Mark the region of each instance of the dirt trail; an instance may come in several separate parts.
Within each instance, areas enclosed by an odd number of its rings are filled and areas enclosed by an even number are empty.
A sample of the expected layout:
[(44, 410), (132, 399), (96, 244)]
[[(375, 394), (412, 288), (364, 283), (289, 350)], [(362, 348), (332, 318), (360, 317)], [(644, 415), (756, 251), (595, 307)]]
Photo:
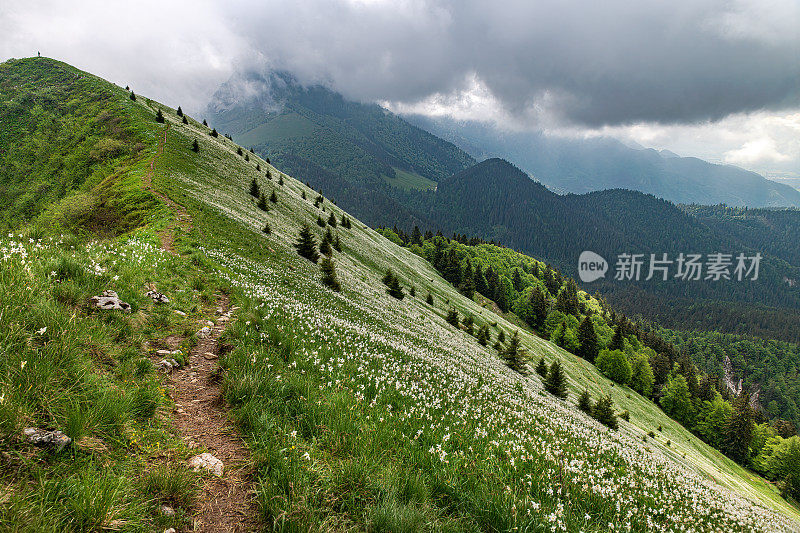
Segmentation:
[[(225, 471), (220, 479), (208, 473), (204, 478), (204, 484), (197, 501), (194, 516), (194, 531), (204, 533), (250, 532), (257, 529), (256, 512), (252, 485), (247, 478), (249, 451), (228, 417), (228, 408), (224, 400), (221, 384), (221, 372), (217, 363), (219, 355), (219, 339), (230, 319), (231, 314), (229, 298), (222, 296), (218, 302), (216, 323), (210, 326), (210, 334), (200, 340), (188, 355), (185, 366), (172, 372), (166, 381), (175, 405), (173, 421), (178, 431), (192, 448), (210, 453), (223, 462)], [(174, 229), (179, 226), (188, 233), (193, 228), (192, 219), (186, 209), (155, 188), (152, 182), (158, 158), (163, 154), (169, 128), (168, 124), (159, 137), (158, 148), (149, 165), (144, 181), (146, 189), (163, 201), (176, 215), (176, 219), (159, 233), (162, 249), (174, 254)], [(165, 342), (173, 348), (181, 342), (177, 337), (171, 337)]]
[(177, 219), (171, 223), (165, 228), (159, 232), (159, 237), (161, 241), (161, 248), (174, 255), (174, 231), (175, 227), (180, 226), (187, 234), (192, 228), (192, 218), (183, 206), (175, 202), (167, 196), (153, 187), (152, 181), (155, 169), (155, 165), (158, 159), (163, 153), (167, 138), (167, 133), (170, 128), (168, 124), (159, 137), (157, 150), (150, 162), (148, 169), (144, 177), (144, 183), (146, 189), (165, 203), (169, 208), (175, 212)]
[(195, 531), (207, 533), (238, 532), (249, 532), (257, 529), (255, 505), (251, 485), (247, 478), (249, 452), (228, 416), (228, 409), (222, 394), (220, 369), (218, 365), (219, 349), (219, 338), (230, 319), (229, 300), (224, 296), (217, 311), (216, 325), (209, 326), (211, 333), (200, 341), (191, 351), (184, 367), (171, 373), (167, 382), (175, 407), (172, 421), (190, 448), (209, 452), (224, 463), (224, 472), (221, 479), (208, 474), (198, 500), (194, 518), (195, 522)]

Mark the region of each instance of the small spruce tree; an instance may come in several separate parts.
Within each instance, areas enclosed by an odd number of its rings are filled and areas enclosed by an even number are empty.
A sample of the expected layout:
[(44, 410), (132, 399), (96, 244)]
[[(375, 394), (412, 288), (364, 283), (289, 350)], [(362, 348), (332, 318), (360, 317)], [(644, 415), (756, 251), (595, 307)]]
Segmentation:
[(202, 123), (204, 125), (202, 126), (208, 127), (208, 124), (206, 119), (204, 119)]
[(197, 140), (198, 139), (194, 139), (192, 146), (192, 151), (196, 153), (199, 152), (199, 144)]
[(136, 97), (134, 92), (132, 90), (130, 93), (130, 98), (132, 101), (136, 101)]
[(157, 110), (156, 117), (156, 122), (160, 123), (164, 123), (165, 121), (165, 119), (162, 112), (160, 108)]
[(449, 323), (455, 327), (459, 327), (459, 317), (458, 313), (455, 308), (451, 308), (448, 312), (448, 314), (446, 318), (447, 322)]
[(209, 134), (213, 137), (216, 138), (218, 137), (218, 133), (216, 129), (212, 129), (212, 132)]
[(610, 396), (606, 396), (598, 400), (592, 408), (592, 416), (601, 423), (612, 429), (618, 429), (618, 423), (616, 415), (614, 411), (613, 401)]
[(388, 269), (382, 279), (382, 283), (388, 287), (389, 286), (390, 286), (395, 278), (395, 276), (392, 270)]
[(578, 330), (578, 337), (579, 347), (575, 354), (593, 363), (598, 353), (598, 341), (591, 318), (591, 317), (587, 315), (580, 324)]
[(177, 116), (183, 117), (184, 115), (183, 111), (182, 110), (180, 105), (177, 109), (177, 113), (176, 111)]
[(278, 184), (281, 186), (285, 185), (284, 184), (283, 175), (280, 175), (278, 180)]
[(426, 298), (426, 302), (427, 304), (432, 306), (434, 304), (434, 300), (432, 294), (430, 293), (429, 292)]
[[(333, 248), (338, 252), (341, 252), (342, 248), (340, 239), (338, 235), (336, 235), (332, 243)], [(411, 295), (414, 296), (413, 292)]]
[(321, 227), (325, 227), (326, 225), (326, 223), (324, 219), (322, 219), (322, 217), (318, 215), (317, 221), (317, 225)]
[(242, 154), (243, 156), (243, 152), (241, 147), (237, 147), (237, 155), (241, 156)]
[(184, 115), (182, 118), (182, 122), (184, 125), (188, 125), (188, 120), (186, 116)]
[(250, 187), (250, 195), (257, 198), (261, 195), (259, 186), (257, 181), (255, 177), (254, 177), (251, 182)]
[(527, 375), (528, 373), (527, 367), (524, 358), (524, 351), (521, 347), (518, 331), (515, 331), (504, 348), (501, 354), (508, 367), (522, 375)]
[(402, 300), (405, 296), (399, 281), (397, 277), (393, 277), (391, 282), (387, 289), (387, 293), (398, 300)]
[(262, 193), (259, 197), (257, 204), (257, 207), (261, 210), (266, 212), (270, 210), (267, 204), (266, 198)]
[(273, 190), (270, 196), (270, 201), (273, 203), (277, 203), (278, 199), (277, 198), (276, 192)]
[(591, 416), (592, 412), (592, 402), (591, 398), (587, 389), (585, 389), (580, 395), (578, 399), (578, 408)]
[[(411, 297), (415, 297), (416, 295), (416, 290), (414, 286), (410, 286), (409, 290), (409, 294)], [(337, 238), (338, 240), (338, 235)]]
[(544, 383), (546, 391), (563, 400), (567, 398), (566, 378), (561, 367), (560, 361), (555, 360), (551, 365)]
[(324, 257), (320, 263), (320, 268), (322, 272), (322, 283), (326, 286), (337, 292), (341, 292), (341, 286), (337, 278), (333, 261), (328, 257)]
[(485, 346), (488, 344), (488, 340), (487, 336), (488, 330), (485, 325), (479, 328), (476, 337), (477, 341), (480, 345)]
[(256, 165), (256, 171), (260, 172), (261, 170), (260, 165), (258, 162)]
[(271, 228), (269, 224), (270, 223), (265, 223), (264, 227), (262, 228), (262, 232), (267, 235), (271, 234)]
[(463, 322), (463, 325), (465, 330), (468, 334), (473, 335), (474, 333), (474, 317), (470, 314), (468, 314), (465, 318)]
[(333, 211), (332, 211), (328, 219), (328, 224), (333, 227), (336, 227), (337, 225), (337, 220)]
[(320, 244), (319, 249), (320, 253), (328, 257), (332, 256), (333, 251), (329, 239), (323, 238)]
[(298, 238), (294, 246), (296, 249), (298, 254), (316, 264), (320, 256), (318, 255), (316, 240), (310, 228), (307, 224), (304, 224), (299, 233)]
[(536, 369), (535, 369), (538, 375), (539, 374), (544, 379), (547, 375), (548, 370), (544, 358), (542, 357), (537, 364)]
[(248, 161), (249, 163), (249, 154), (245, 154), (245, 161)]

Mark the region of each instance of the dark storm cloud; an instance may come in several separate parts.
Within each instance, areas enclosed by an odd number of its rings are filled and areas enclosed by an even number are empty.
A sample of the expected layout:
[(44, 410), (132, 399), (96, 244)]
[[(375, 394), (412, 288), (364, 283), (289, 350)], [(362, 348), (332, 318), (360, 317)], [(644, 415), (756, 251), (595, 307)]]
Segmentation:
[(526, 0), (522, 1), (462, 0), (237, 0), (229, 3), (212, 0), (141, 1), (134, 10), (127, 3), (105, 0), (63, 2), (56, 0), (0, 1), (0, 57), (35, 55), (36, 51), (64, 60), (169, 103), (200, 110), (220, 84), (236, 72), (277, 68), (289, 70), (304, 82), (324, 81), (353, 99), (412, 104), (432, 95), (453, 101), (477, 82), (494, 96), (504, 115), (534, 126), (543, 123), (594, 127), (635, 123), (690, 123), (724, 117), (733, 113), (799, 107), (798, 0)]
[(507, 111), (535, 119), (542, 117), (591, 126), (644, 122), (675, 123), (720, 119), (732, 113), (792, 107), (800, 104), (798, 46), (798, 7), (795, 1), (733, 2), (726, 0), (701, 0), (682, 2), (607, 0), (603, 2), (551, 1), (492, 2), (464, 1), (355, 2), (342, 0), (242, 5), (228, 18), (240, 37), (271, 66), (292, 71), (304, 81), (325, 81), (352, 98), (413, 102), (434, 93), (448, 94), (465, 87), (465, 82), (473, 75), (486, 85)]

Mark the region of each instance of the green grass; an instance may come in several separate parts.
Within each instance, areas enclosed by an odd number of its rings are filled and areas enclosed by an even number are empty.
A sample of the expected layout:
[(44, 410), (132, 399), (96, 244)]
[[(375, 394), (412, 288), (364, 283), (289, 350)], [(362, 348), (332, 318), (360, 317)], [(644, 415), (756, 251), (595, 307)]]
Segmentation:
[(394, 168), (395, 176), (391, 177), (383, 174), (383, 178), (390, 186), (406, 190), (426, 190), (436, 188), (436, 182), (412, 172), (405, 171), (398, 168)]
[[(159, 457), (185, 458), (188, 452), (168, 427), (160, 381), (145, 356), (167, 334), (191, 335), (209, 313), (213, 292), (226, 289), (239, 309), (223, 340), (224, 392), (251, 450), (259, 513), (267, 530), (474, 531), (607, 531), (609, 522), (642, 531), (687, 525), (696, 530), (776, 530), (796, 528), (798, 515), (766, 482), (741, 469), (689, 434), (644, 398), (605, 379), (593, 366), (524, 331), (520, 335), (531, 358), (560, 359), (569, 378), (570, 396), (566, 404), (545, 394), (537, 377), (524, 378), (508, 370), (494, 353), (443, 320), (450, 307), (509, 334), (518, 327), (459, 294), (425, 260), (393, 244), (352, 217), (352, 229), (336, 228), (344, 249), (333, 256), (343, 293), (325, 290), (318, 267), (297, 256), (292, 246), (300, 225), (309, 221), (318, 238), (323, 232), (312, 221), (342, 210), (326, 201), (324, 214), (312, 204), (315, 194), (290, 176), (277, 185), (278, 170), (259, 158), (236, 156), (236, 145), (192, 120), (182, 126), (172, 110), (162, 108), (170, 125), (164, 154), (157, 163), (153, 183), (192, 214), (192, 232), (177, 231), (176, 257), (155, 250), (156, 233), (167, 224), (163, 208), (137, 202), (145, 213), (134, 230), (88, 246), (80, 238), (29, 243), (28, 234), (3, 239), (0, 249), (12, 250), (0, 273), (0, 343), (10, 356), (0, 361), (4, 397), (0, 447), (15, 458), (17, 467), (0, 469), (7, 504), (0, 509), (0, 528), (22, 531), (143, 530), (168, 527), (155, 513), (160, 502), (179, 506), (178, 522), (191, 514), (193, 477), (165, 466)], [(33, 455), (16, 437), (26, 423), (62, 429), (79, 439), (76, 448), (62, 456)], [(632, 421), (611, 433), (571, 405), (586, 386), (594, 396), (611, 393), (618, 410), (629, 409)], [(117, 290), (134, 308), (130, 316), (87, 309), (86, 298), (108, 287)], [(152, 155), (161, 126), (152, 121), (155, 106), (140, 98), (131, 113), (140, 117), (146, 153)], [(187, 317), (152, 308), (143, 287), (154, 280)], [(399, 301), (388, 296), (380, 280), (389, 267), (418, 294)], [(255, 175), (266, 192), (277, 191), (278, 201), (267, 214), (259, 210), (246, 191)], [(133, 165), (123, 181), (135, 193), (147, 159)], [(643, 444), (640, 436), (662, 425), (664, 431)], [(190, 150), (194, 138), (201, 144), (199, 154)], [(269, 236), (260, 231), (266, 221), (273, 229)], [(423, 300), (430, 291), (434, 306)]]

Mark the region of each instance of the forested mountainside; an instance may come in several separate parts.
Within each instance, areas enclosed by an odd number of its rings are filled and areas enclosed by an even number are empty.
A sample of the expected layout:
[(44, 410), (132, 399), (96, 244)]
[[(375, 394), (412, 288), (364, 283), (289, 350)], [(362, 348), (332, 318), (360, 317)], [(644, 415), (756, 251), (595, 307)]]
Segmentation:
[[(85, 142), (89, 150), (75, 151), (75, 168), (92, 169), (105, 176), (79, 181), (51, 198), (38, 187), (25, 191), (41, 208), (29, 213), (21, 209), (22, 194), (5, 199), (18, 215), (0, 239), (3, 265), (0, 288), (3, 358), (0, 362), (0, 435), (2, 498), (0, 528), (21, 531), (182, 530), (243, 524), (252, 529), (306, 530), (327, 529), (432, 531), (607, 530), (610, 522), (636, 532), (667, 529), (795, 531), (800, 515), (776, 487), (715, 451), (633, 389), (610, 380), (593, 365), (460, 293), (422, 257), (380, 235), (318, 191), (183, 113), (48, 58), (33, 58), (0, 64), (0, 132), (15, 131), (14, 144), (25, 147), (28, 136), (50, 134), (37, 151), (5, 151), (1, 184), (22, 187), (8, 170), (32, 154), (36, 162)], [(66, 208), (105, 191), (114, 219), (129, 221), (109, 231)], [(113, 125), (128, 123), (134, 134), (105, 172), (93, 163), (91, 151), (116, 134)], [(466, 315), (495, 342), (503, 336), (500, 353), (462, 328)], [(774, 438), (768, 466), (784, 465), (783, 444)], [(42, 98), (54, 89), (72, 95), (65, 105)], [(111, 119), (85, 110), (92, 101), (104, 101)], [(72, 173), (55, 167), (50, 180), (67, 180)], [(543, 359), (546, 377), (527, 371)]]
[(494, 157), (499, 157), (510, 161), (555, 191), (580, 194), (593, 191), (621, 188), (648, 193), (675, 203), (718, 204), (722, 203), (733, 206), (768, 207), (800, 207), (800, 193), (787, 184), (769, 180), (758, 174), (735, 166), (715, 164), (693, 157), (681, 157), (669, 151), (629, 147), (615, 139), (607, 138), (574, 139), (549, 135), (539, 132), (518, 132), (498, 131), (488, 124), (454, 120), (441, 117), (412, 116), (403, 116), (409, 122), (452, 142), (479, 160)]
[[(766, 234), (785, 244), (780, 256), (774, 256), (758, 246), (753, 233), (731, 234), (716, 225), (688, 214), (669, 202), (633, 191), (611, 190), (579, 195), (560, 196), (531, 180), (521, 170), (502, 160), (492, 158), (439, 183), (436, 193), (416, 193), (407, 197), (418, 213), (444, 232), (472, 235), (496, 241), (534, 256), (544, 258), (570, 275), (577, 276), (578, 256), (585, 250), (592, 250), (607, 259), (611, 269), (606, 277), (587, 286), (602, 293), (625, 313), (659, 319), (669, 327), (690, 327), (719, 328), (735, 333), (754, 333), (791, 341), (800, 339), (800, 331), (794, 326), (800, 318), (800, 290), (791, 280), (800, 279), (800, 268), (785, 261), (792, 258), (798, 245), (784, 238), (785, 230), (777, 224)], [(666, 254), (674, 261), (680, 253), (763, 254), (758, 281), (721, 280), (717, 282), (693, 283), (678, 279), (644, 281), (646, 271), (639, 280), (614, 281), (614, 265), (619, 254)], [(741, 307), (743, 301), (756, 307)]]

